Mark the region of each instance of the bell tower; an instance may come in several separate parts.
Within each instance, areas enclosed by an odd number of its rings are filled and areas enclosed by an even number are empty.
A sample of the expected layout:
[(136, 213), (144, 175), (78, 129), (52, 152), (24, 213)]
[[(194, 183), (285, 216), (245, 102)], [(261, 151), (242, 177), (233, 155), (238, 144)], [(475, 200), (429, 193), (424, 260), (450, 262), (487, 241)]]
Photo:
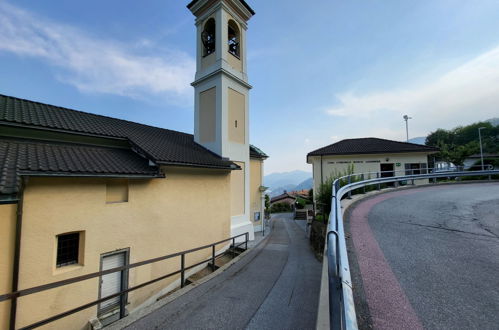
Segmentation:
[(187, 6), (196, 18), (195, 22), (197, 29), (196, 36), (197, 54), (196, 59), (197, 67), (195, 80), (192, 84), (195, 90), (194, 141), (215, 153), (236, 163), (242, 169), (231, 172), (231, 234), (236, 235), (246, 232), (250, 232), (250, 239), (253, 239), (253, 226), (249, 217), (249, 96), (250, 86), (247, 79), (246, 42), (247, 22), (255, 13), (244, 0), (194, 0)]

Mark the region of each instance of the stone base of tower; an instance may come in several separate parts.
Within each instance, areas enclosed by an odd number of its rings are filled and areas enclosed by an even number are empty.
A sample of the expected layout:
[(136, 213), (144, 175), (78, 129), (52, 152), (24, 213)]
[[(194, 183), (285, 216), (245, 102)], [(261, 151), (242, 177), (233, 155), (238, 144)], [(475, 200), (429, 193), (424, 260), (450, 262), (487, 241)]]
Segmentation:
[[(243, 234), (247, 232), (249, 233), (249, 240), (254, 240), (254, 230), (253, 225), (247, 216), (241, 215), (243, 216), (235, 216), (231, 217), (231, 237), (238, 235)], [(244, 237), (241, 237), (241, 238), (236, 241), (244, 241)]]

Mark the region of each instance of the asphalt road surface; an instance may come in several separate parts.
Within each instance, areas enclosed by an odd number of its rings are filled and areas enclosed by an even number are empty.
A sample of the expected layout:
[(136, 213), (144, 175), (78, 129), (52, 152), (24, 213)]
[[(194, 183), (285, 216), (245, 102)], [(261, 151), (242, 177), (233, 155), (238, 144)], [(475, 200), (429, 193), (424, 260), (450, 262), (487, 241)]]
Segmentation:
[(382, 194), (361, 201), (347, 212), (347, 221), (352, 277), (360, 329), (499, 329), (499, 183), (446, 185), (412, 189)]
[(291, 214), (284, 214), (273, 219), (273, 229), (270, 237), (236, 263), (219, 275), (195, 288), (168, 304), (130, 325), (127, 329), (315, 329), (320, 283), (321, 265), (314, 256), (304, 232), (291, 218)]

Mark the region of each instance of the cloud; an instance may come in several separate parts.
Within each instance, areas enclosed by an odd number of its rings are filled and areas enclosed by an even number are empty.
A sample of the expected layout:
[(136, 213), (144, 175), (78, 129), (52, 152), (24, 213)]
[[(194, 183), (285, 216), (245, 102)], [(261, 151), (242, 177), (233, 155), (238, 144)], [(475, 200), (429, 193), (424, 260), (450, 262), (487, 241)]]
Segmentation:
[(162, 49), (149, 40), (143, 39), (129, 43), (130, 44), (93, 37), (71, 26), (61, 24), (42, 18), (4, 2), (0, 2), (0, 52), (9, 52), (17, 55), (41, 59), (62, 70), (56, 75), (64, 82), (76, 86), (80, 91), (121, 95), (135, 98), (146, 99), (151, 96), (159, 96), (170, 100), (174, 103), (189, 101), (192, 93), (190, 85), (195, 73), (195, 60), (189, 55), (180, 51)]
[(409, 122), (416, 131), (422, 133), (440, 127), (449, 128), (458, 125), (474, 122), (496, 116), (499, 110), (499, 46), (469, 61), (423, 85), (370, 93), (359, 94), (349, 91), (336, 95), (339, 105), (330, 108), (325, 112), (338, 118), (356, 119), (360, 122), (369, 122), (369, 131), (375, 131), (372, 126), (376, 124), (382, 124), (376, 128), (386, 130), (386, 134), (393, 135), (396, 133), (383, 124), (393, 121), (395, 115), (397, 122), (402, 123), (402, 114), (408, 114), (414, 118)]

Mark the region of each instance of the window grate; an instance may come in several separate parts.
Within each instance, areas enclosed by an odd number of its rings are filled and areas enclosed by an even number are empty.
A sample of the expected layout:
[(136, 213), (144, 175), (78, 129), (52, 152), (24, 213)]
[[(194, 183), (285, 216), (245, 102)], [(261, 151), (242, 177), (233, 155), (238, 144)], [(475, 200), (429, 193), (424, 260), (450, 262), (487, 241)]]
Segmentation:
[(79, 243), (80, 233), (72, 233), (70, 234), (57, 235), (58, 240), (57, 245), (57, 259), (56, 264), (58, 268), (64, 266), (78, 263), (79, 249)]

